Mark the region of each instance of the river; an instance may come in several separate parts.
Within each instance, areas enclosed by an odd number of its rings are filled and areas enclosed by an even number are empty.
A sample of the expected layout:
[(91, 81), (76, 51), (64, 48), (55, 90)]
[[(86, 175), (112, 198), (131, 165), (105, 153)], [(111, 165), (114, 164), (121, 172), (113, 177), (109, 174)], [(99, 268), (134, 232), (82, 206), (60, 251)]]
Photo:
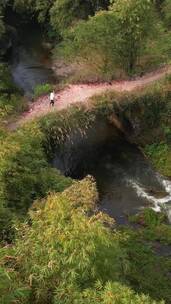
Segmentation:
[(150, 163), (144, 156), (136, 145), (130, 144), (123, 136), (116, 138), (112, 131), (110, 126), (99, 121), (88, 132), (85, 138), (76, 133), (71, 136), (70, 141), (67, 141), (61, 151), (57, 150), (53, 165), (66, 175), (77, 179), (81, 179), (87, 175), (92, 175), (96, 181), (99, 194), (99, 210), (104, 211), (114, 218), (120, 224), (124, 224), (128, 223), (128, 216), (137, 213), (145, 207), (151, 207), (158, 212), (162, 208), (167, 209), (168, 216), (171, 220), (170, 208), (171, 198), (171, 182), (163, 177), (155, 171)]
[(21, 30), (17, 30), (18, 35), (17, 40), (12, 50), (10, 61), (10, 65), (11, 71), (14, 81), (18, 88), (22, 90), (27, 97), (33, 97), (34, 89), (37, 85), (54, 82), (56, 76), (53, 74), (52, 65), (51, 55), (49, 46), (43, 33), (38, 26), (34, 25), (23, 25)]

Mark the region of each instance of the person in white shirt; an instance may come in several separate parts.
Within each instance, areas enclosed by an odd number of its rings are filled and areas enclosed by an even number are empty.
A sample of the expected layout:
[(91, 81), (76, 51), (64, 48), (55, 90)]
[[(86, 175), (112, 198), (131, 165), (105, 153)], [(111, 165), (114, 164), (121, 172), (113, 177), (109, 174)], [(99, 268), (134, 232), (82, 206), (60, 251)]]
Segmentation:
[(50, 94), (50, 105), (53, 106), (54, 106), (55, 92), (53, 90)]

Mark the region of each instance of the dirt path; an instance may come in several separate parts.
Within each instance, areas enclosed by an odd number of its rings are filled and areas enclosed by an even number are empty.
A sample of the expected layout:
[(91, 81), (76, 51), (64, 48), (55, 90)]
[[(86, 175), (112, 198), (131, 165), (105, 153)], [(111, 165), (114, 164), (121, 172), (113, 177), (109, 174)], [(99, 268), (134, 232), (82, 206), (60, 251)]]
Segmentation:
[(56, 93), (55, 98), (56, 102), (54, 108), (49, 107), (49, 96), (39, 97), (35, 103), (30, 105), (30, 107), (28, 111), (22, 114), (22, 115), (16, 123), (10, 126), (10, 129), (13, 129), (27, 121), (32, 119), (36, 117), (42, 116), (48, 113), (48, 112), (52, 112), (56, 110), (60, 110), (67, 107), (72, 104), (77, 103), (81, 103), (85, 102), (94, 95), (99, 95), (107, 90), (119, 92), (128, 91), (132, 91), (140, 87), (143, 87), (151, 83), (160, 79), (166, 75), (166, 74), (171, 72), (171, 67), (164, 67), (154, 72), (146, 74), (145, 76), (138, 78), (134, 80), (122, 81), (114, 81), (110, 84), (106, 83), (96, 84), (88, 84), (70, 85), (63, 90)]

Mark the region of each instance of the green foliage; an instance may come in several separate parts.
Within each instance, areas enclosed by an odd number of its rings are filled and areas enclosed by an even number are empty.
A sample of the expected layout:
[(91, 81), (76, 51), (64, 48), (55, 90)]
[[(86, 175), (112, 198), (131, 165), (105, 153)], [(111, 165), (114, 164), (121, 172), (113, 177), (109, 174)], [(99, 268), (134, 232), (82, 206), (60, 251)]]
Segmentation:
[(15, 7), (13, 8), (19, 12), (31, 13), (30, 14), (37, 17), (39, 22), (44, 24), (45, 23), (50, 23), (54, 29), (58, 32), (62, 30), (62, 31), (67, 27), (79, 20), (87, 18), (90, 15), (94, 14), (97, 10), (108, 7), (110, 0), (93, 0), (82, 1), (78, 0), (74, 1), (68, 0), (52, 0), (48, 1), (36, 0), (37, 1), (29, 0), (14, 0), (13, 6)]
[(170, 0), (165, 0), (162, 5), (162, 10), (164, 15), (164, 19), (166, 23), (166, 24), (170, 29), (171, 23), (171, 4)]
[(124, 247), (127, 251), (130, 261), (130, 267), (127, 275), (127, 279), (131, 284), (132, 287), (138, 292), (144, 292), (149, 295), (154, 299), (165, 299), (166, 303), (170, 303), (170, 291), (171, 285), (170, 278), (168, 273), (168, 269), (170, 269), (171, 261), (170, 259), (164, 258), (156, 255), (151, 247), (152, 245), (148, 243), (148, 239), (146, 239), (144, 231), (140, 229), (132, 231), (129, 229), (128, 233), (130, 238), (125, 242)]
[(0, 156), (0, 191), (1, 203), (13, 209), (17, 209), (21, 212), (26, 211), (33, 201), (35, 199), (46, 195), (49, 190), (59, 191), (63, 190), (70, 182), (70, 181), (61, 176), (57, 170), (51, 168), (47, 161), (42, 145), (43, 135), (35, 124), (31, 124), (30, 126), (18, 131), (16, 134), (9, 136), (6, 140), (1, 143)]
[(157, 225), (154, 227), (150, 226), (145, 229), (144, 232), (144, 237), (148, 240), (153, 241), (157, 241), (161, 243), (161, 244), (170, 245), (171, 245), (171, 227), (168, 225), (164, 223)]
[[(109, 282), (104, 285), (104, 286), (100, 283), (102, 282), (97, 282), (93, 288), (86, 289), (84, 292), (80, 293), (79, 291), (74, 290), (70, 290), (69, 289), (70, 293), (67, 300), (65, 299), (67, 298), (63, 299), (60, 298), (60, 303), (58, 298), (57, 296), (54, 303), (57, 304), (59, 303), (64, 304), (70, 304), (68, 303), (77, 304), (109, 304), (113, 303), (122, 304), (156, 304), (157, 302), (153, 300), (148, 296), (143, 294), (137, 294), (132, 290), (128, 287), (117, 282)], [(163, 300), (162, 302), (161, 300), (160, 304), (164, 304)]]
[(15, 86), (13, 83), (12, 79), (8, 66), (4, 64), (0, 64), (0, 80), (1, 78), (0, 87), (0, 118), (3, 119), (8, 118), (10, 114), (15, 114), (23, 112), (27, 107), (25, 99), (22, 97), (19, 91)]
[[(112, 69), (115, 65), (116, 61), (116, 35), (117, 31), (116, 26), (116, 21), (111, 12), (104, 12), (99, 13), (95, 16), (89, 19), (89, 21), (80, 23), (73, 29), (68, 33), (66, 33), (65, 38), (61, 45), (61, 49), (57, 49), (57, 53), (62, 54), (66, 59), (70, 59), (72, 60), (76, 58), (78, 61), (82, 61), (88, 65), (89, 69), (93, 69), (99, 73), (105, 74), (109, 72), (109, 78)], [(93, 59), (96, 57), (96, 60)]]
[(51, 6), (54, 1), (43, 2), (40, 0), (35, 0), (37, 1), (31, 0), (14, 0), (14, 2), (13, 6), (16, 11), (20, 13), (28, 13), (32, 16), (37, 16), (39, 22), (44, 22), (47, 20), (48, 12)]
[(49, 93), (53, 90), (53, 86), (52, 85), (47, 83), (48, 84), (37, 85), (34, 89), (34, 97), (36, 98), (40, 96), (45, 95)]
[(24, 112), (26, 109), (27, 111), (27, 105), (25, 99), (18, 94), (11, 94), (10, 96), (7, 94), (2, 94), (0, 98), (0, 118), (3, 119), (9, 118), (10, 115), (18, 114)]
[[(108, 304), (113, 303), (156, 304), (155, 300), (144, 294), (137, 294), (126, 285), (127, 280), (139, 290), (145, 290), (157, 298), (164, 297), (168, 300), (169, 287), (167, 279), (164, 275), (167, 267), (163, 262), (161, 273), (152, 271), (152, 267), (161, 267), (161, 261), (153, 256), (149, 248), (139, 242), (133, 232), (119, 232), (114, 229), (114, 222), (107, 216), (101, 213), (93, 214), (98, 197), (95, 182), (90, 176), (82, 181), (75, 183), (61, 194), (52, 194), (45, 200), (35, 203), (30, 211), (31, 225), (24, 223), (17, 228), (18, 234), (16, 245), (12, 248), (5, 247), (0, 250), (1, 266), (0, 284), (1, 298), (2, 303), (10, 304), (12, 300), (22, 304), (35, 303), (39, 304), (54, 303), (68, 304), (99, 303)], [(88, 216), (87, 211), (93, 215)], [(154, 279), (158, 278), (154, 285)]]
[(0, 206), (0, 242), (11, 242), (14, 238), (15, 231), (13, 227), (14, 221), (15, 221), (15, 217), (9, 209), (4, 207), (5, 206)]
[(59, 1), (55, 1), (54, 5), (51, 10), (51, 23), (54, 29), (62, 31), (80, 19), (87, 17), (90, 12), (89, 7), (89, 1), (84, 1), (77, 0), (73, 2), (72, 0), (63, 0)]
[(63, 0), (59, 1), (55, 1), (55, 2), (50, 11), (51, 19), (51, 24), (56, 31), (60, 31), (61, 33), (66, 30), (66, 28), (70, 27), (77, 23), (78, 21), (82, 19), (86, 19), (90, 15), (94, 15), (94, 13), (98, 10), (103, 8), (107, 9), (108, 6), (110, 1), (108, 0), (86, 0), (88, 1), (75, 0), (74, 2), (71, 0)]
[(0, 85), (0, 90), (3, 91), (1, 90), (6, 90), (10, 92), (11, 91), (17, 91), (17, 89), (14, 85), (12, 81), (12, 79), (8, 66), (6, 64), (0, 63), (0, 76), (1, 80)]
[(52, 113), (46, 116), (41, 118), (39, 122), (40, 124), (40, 128), (45, 135), (43, 145), (44, 146), (49, 160), (53, 160), (54, 157), (58, 147), (61, 152), (64, 144), (68, 141), (68, 144), (73, 144), (72, 139), (73, 134), (83, 137), (86, 136), (86, 131), (92, 126), (95, 121), (96, 115), (92, 110), (88, 111), (85, 111), (84, 108), (78, 105), (78, 106), (71, 107), (65, 111), (61, 112), (57, 114), (56, 113)]
[(15, 303), (26, 304), (29, 296), (30, 291), (28, 287), (25, 287), (21, 285), (20, 284), (18, 281), (17, 274), (14, 272), (7, 271), (1, 267), (0, 268), (0, 298), (1, 304), (8, 304)]
[(170, 225), (167, 224), (166, 215), (163, 213), (157, 213), (148, 207), (147, 209), (145, 209), (139, 214), (130, 217), (130, 222), (135, 223), (142, 225), (143, 229), (143, 235), (146, 240), (153, 241), (158, 241), (164, 244), (169, 245), (171, 244), (171, 229)]
[[(132, 262), (130, 268), (129, 280), (133, 283), (134, 288), (138, 291), (142, 291), (146, 290), (153, 298), (164, 298), (166, 301), (166, 303), (170, 303), (170, 278), (168, 273), (168, 269), (170, 269), (171, 263), (170, 255), (169, 257), (162, 256), (162, 252), (165, 252), (165, 246), (162, 245), (170, 245), (171, 237), (171, 228), (169, 224), (167, 224), (165, 215), (162, 213), (156, 213), (152, 210), (148, 209), (144, 209), (144, 211), (134, 217), (133, 222), (139, 224), (139, 229), (133, 231), (129, 230), (130, 240), (124, 245), (128, 246), (127, 249), (130, 250), (130, 256)], [(157, 254), (154, 255), (155, 251)]]
[[(118, 260), (124, 258), (124, 252), (119, 251), (118, 236), (112, 235), (108, 229), (102, 227), (103, 217), (99, 215), (89, 218), (85, 215), (85, 211), (93, 209), (93, 205), (97, 198), (95, 186), (91, 185), (91, 180), (88, 179), (77, 183), (69, 190), (61, 195), (53, 195), (49, 197), (44, 207), (36, 212), (31, 212), (32, 222), (32, 227), (22, 227), (21, 233), (24, 244), (19, 240), (16, 250), (17, 256), (20, 256), (20, 271), (25, 274), (25, 279), (32, 275), (32, 284), (33, 301), (40, 303), (46, 303), (48, 299), (52, 301), (54, 293), (58, 294), (58, 300), (63, 296), (64, 290), (75, 285), (82, 289), (92, 284), (98, 278), (104, 280), (111, 277), (117, 278), (122, 270), (122, 267)], [(87, 205), (87, 200), (91, 202), (92, 206)], [(105, 268), (101, 267), (104, 262), (105, 257)], [(66, 298), (68, 297), (66, 292)]]
[(165, 219), (165, 218), (164, 214), (160, 213), (156, 213), (155, 211), (150, 208), (145, 208), (142, 213), (132, 216), (131, 216), (129, 220), (134, 223), (138, 223), (144, 226), (146, 226), (152, 228), (157, 226), (161, 224)]
[(153, 143), (155, 144), (147, 145), (144, 150), (148, 157), (150, 158), (154, 165), (156, 169), (166, 176), (171, 176), (171, 150), (167, 143)]
[(154, 28), (157, 33), (159, 31), (158, 22), (156, 21), (157, 15), (156, 15), (151, 1), (145, 0), (132, 0), (128, 1), (122, 0), (118, 0), (111, 6), (109, 11), (101, 11), (87, 21), (78, 23), (76, 27), (72, 28), (70, 32), (65, 34), (64, 41), (61, 45), (61, 49), (57, 50), (66, 56), (65, 57), (75, 58), (80, 61), (86, 62), (89, 67), (93, 64), (94, 68), (99, 69), (105, 74), (117, 69), (124, 69), (129, 74), (133, 72), (137, 63), (137, 60), (140, 56), (147, 42), (147, 38), (154, 36)]
[(122, 0), (118, 0), (113, 2), (114, 3), (111, 9), (113, 10), (116, 21), (118, 26), (117, 31), (118, 29), (118, 35), (116, 43), (117, 45), (117, 54), (120, 55), (122, 61), (123, 59), (125, 68), (130, 74), (134, 69), (135, 65), (143, 47), (145, 46), (147, 39), (150, 35), (154, 34), (154, 21), (155, 23), (154, 9), (151, 1), (147, 0), (127, 0), (129, 1)]
[(164, 124), (163, 129), (164, 133), (167, 144), (170, 144), (171, 142), (171, 130), (170, 126), (165, 125), (167, 126), (165, 126)]
[(130, 93), (125, 92), (120, 94), (115, 92), (107, 92), (100, 96), (93, 96), (91, 104), (92, 108), (96, 109), (96, 114), (105, 117), (110, 117), (114, 114), (118, 115), (118, 113), (126, 132), (131, 140), (131, 141), (137, 143), (141, 148), (148, 144), (159, 143), (162, 141), (166, 140), (165, 131), (163, 126), (161, 129), (161, 125), (166, 127), (170, 127), (170, 99), (170, 84), (166, 81), (159, 83), (153, 84), (149, 86), (145, 89), (140, 89)]

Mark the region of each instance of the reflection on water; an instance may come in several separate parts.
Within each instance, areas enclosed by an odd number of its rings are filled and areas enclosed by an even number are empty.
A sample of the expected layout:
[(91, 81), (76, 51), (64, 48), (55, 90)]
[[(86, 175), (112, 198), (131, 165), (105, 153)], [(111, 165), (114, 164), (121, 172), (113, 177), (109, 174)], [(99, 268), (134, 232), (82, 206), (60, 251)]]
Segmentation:
[[(54, 162), (54, 166), (61, 170), (62, 172), (75, 178), (82, 178), (88, 174), (95, 176), (100, 197), (99, 209), (106, 212), (117, 220), (118, 223), (123, 224), (127, 222), (127, 215), (137, 213), (142, 207), (152, 206), (155, 210), (159, 211), (161, 205), (166, 206), (171, 202), (171, 182), (165, 180), (157, 173), (156, 173), (137, 147), (130, 144), (122, 138), (123, 139), (113, 141), (107, 137), (105, 141), (101, 130), (93, 128), (91, 136), (88, 134), (87, 138), (75, 137), (72, 138), (73, 145), (68, 142), (67, 141), (61, 153), (58, 150)], [(100, 136), (102, 140), (98, 140)]]
[(49, 50), (44, 42), (44, 38), (40, 30), (40, 29), (24, 26), (26, 27), (22, 30), (22, 34), (19, 33), (18, 41), (18, 45), (13, 48), (11, 62), (11, 70), (14, 81), (17, 86), (22, 89), (27, 96), (31, 96), (33, 94), (35, 86), (40, 84), (52, 82), (54, 78), (53, 72), (51, 68), (51, 62), (50, 57), (51, 55)]

